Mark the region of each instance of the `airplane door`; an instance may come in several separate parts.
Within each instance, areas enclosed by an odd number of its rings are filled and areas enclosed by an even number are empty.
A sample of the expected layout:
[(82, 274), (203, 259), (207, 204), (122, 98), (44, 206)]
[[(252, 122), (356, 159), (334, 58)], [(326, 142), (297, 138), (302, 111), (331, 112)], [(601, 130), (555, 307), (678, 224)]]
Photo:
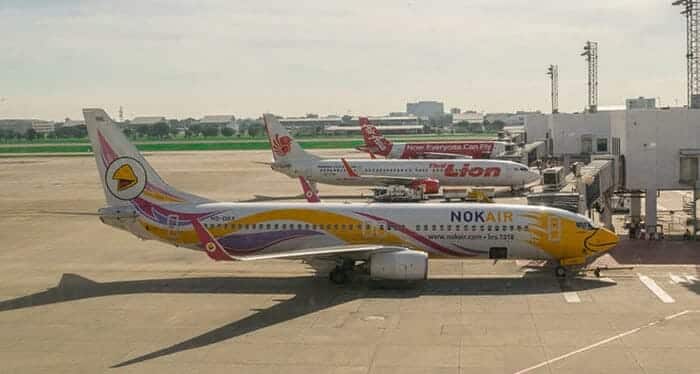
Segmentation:
[(169, 215), (167, 218), (167, 226), (168, 228), (167, 233), (169, 239), (174, 240), (177, 238), (178, 231), (177, 229), (178, 221), (178, 215)]
[(561, 238), (561, 221), (559, 217), (553, 216), (548, 216), (548, 228), (549, 240), (554, 242), (558, 242)]

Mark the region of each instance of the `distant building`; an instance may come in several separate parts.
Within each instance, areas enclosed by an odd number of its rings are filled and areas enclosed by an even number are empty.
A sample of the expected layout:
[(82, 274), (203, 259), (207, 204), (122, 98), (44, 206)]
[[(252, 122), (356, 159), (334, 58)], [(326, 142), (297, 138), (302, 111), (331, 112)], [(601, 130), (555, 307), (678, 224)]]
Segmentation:
[(161, 123), (167, 124), (168, 122), (166, 118), (162, 116), (139, 116), (141, 117), (136, 117), (130, 121), (126, 122), (122, 124), (123, 127), (134, 128), (142, 126), (152, 126)]
[[(380, 125), (375, 127), (383, 134), (417, 134), (423, 132), (423, 126), (419, 125)], [(359, 125), (351, 125), (349, 126), (329, 126), (324, 129), (324, 133), (330, 135), (357, 135), (361, 133), (361, 129)]]
[(656, 109), (656, 98), (646, 98), (641, 96), (637, 98), (632, 98), (626, 99), (626, 109), (629, 110), (652, 109)]
[(518, 111), (514, 113), (488, 113), (484, 116), (484, 120), (490, 123), (493, 123), (497, 121), (503, 122), (507, 126), (521, 126), (525, 124), (525, 118), (530, 115), (542, 114), (540, 111)]
[[(406, 115), (402, 116), (386, 116), (368, 117), (369, 120), (373, 125), (378, 126), (386, 125), (391, 126), (416, 126), (420, 125), (420, 121), (418, 117), (414, 116), (409, 116)], [(359, 125), (359, 117), (353, 117), (351, 121), (353, 125)]]
[(205, 126), (217, 126), (219, 129), (219, 133), (225, 127), (232, 129), (237, 135), (239, 132), (239, 124), (235, 122), (235, 116), (231, 115), (207, 115), (202, 118), (199, 122), (200, 125)]
[(69, 127), (84, 126), (86, 125), (84, 120), (72, 120), (68, 118), (66, 118), (64, 122), (61, 126), (62, 127)]
[(35, 121), (31, 123), (31, 128), (39, 134), (46, 134), (50, 133), (55, 132), (56, 129), (61, 127), (62, 123), (56, 123), (52, 121)]
[(37, 120), (25, 119), (8, 119), (6, 120), (0, 120), (0, 130), (8, 130), (13, 131), (17, 133), (24, 134), (28, 130), (32, 128), (32, 123)]
[(452, 124), (463, 123), (463, 122), (470, 123), (482, 123), (484, 119), (484, 113), (473, 111), (465, 111), (461, 113), (453, 113), (452, 118)]
[(444, 115), (444, 105), (442, 102), (434, 101), (421, 101), (414, 103), (406, 103), (406, 112), (412, 115), (423, 118), (432, 118)]
[(302, 135), (313, 135), (321, 133), (326, 128), (330, 126), (339, 126), (343, 125), (343, 119), (338, 117), (300, 118), (283, 118), (279, 120), (281, 124), (295, 134)]

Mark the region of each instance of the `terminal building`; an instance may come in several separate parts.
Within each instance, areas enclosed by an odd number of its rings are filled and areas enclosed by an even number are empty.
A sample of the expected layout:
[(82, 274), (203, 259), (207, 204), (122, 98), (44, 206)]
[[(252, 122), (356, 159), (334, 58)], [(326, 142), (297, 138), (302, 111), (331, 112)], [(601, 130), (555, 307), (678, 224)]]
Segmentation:
[[(531, 115), (525, 120), (527, 142), (544, 141), (549, 156), (563, 160), (589, 160), (609, 155), (618, 161), (615, 167), (618, 184), (615, 188), (618, 195), (630, 198), (630, 218), (633, 225), (640, 224), (649, 233), (661, 231), (657, 219), (657, 192), (667, 190), (689, 190), (695, 193), (700, 186), (698, 181), (700, 150), (700, 110), (690, 110), (683, 108), (623, 110), (568, 114), (564, 113)], [(691, 218), (697, 214), (694, 198), (688, 205), (688, 213)], [(640, 205), (643, 198), (645, 203), (644, 217)]]

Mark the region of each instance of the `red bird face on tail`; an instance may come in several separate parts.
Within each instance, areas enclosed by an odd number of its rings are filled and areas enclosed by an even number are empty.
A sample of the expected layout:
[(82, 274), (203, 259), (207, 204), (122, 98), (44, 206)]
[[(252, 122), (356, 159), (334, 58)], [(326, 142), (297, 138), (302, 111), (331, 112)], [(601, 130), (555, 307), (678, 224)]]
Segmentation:
[(290, 152), (292, 139), (288, 136), (284, 136), (280, 137), (277, 133), (272, 142), (272, 149), (275, 154), (281, 157), (286, 155)]

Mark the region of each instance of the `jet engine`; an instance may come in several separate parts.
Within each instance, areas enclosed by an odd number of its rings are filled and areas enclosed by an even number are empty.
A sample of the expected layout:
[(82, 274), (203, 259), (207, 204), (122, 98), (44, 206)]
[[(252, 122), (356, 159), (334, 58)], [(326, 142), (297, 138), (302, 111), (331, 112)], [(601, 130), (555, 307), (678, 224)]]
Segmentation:
[(374, 279), (397, 280), (422, 280), (427, 279), (428, 267), (428, 256), (426, 252), (404, 249), (393, 252), (382, 252), (371, 255), (369, 263), (369, 269), (370, 277)]
[(410, 187), (416, 189), (422, 189), (424, 194), (435, 194), (439, 192), (440, 184), (437, 179), (429, 178), (417, 180), (412, 183)]

